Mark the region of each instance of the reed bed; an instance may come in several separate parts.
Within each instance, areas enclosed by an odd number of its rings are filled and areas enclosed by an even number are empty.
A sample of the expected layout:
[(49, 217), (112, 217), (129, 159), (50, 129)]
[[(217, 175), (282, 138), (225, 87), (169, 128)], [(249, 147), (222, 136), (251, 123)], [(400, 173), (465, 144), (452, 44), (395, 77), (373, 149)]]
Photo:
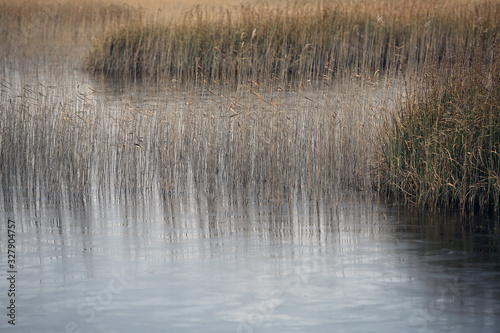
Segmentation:
[(498, 40), (484, 46), (482, 40), (456, 55), (456, 59), (432, 66), (423, 78), (414, 85), (396, 118), (391, 120), (383, 144), (385, 183), (390, 193), (398, 199), (423, 207), (446, 210), (457, 209), (467, 213), (480, 212), (500, 212), (500, 44)]
[(360, 1), (356, 2), (326, 1), (311, 6), (306, 2), (298, 2), (287, 6), (251, 5), (241, 5), (233, 9), (224, 8), (219, 10), (197, 6), (176, 20), (151, 24), (139, 22), (107, 31), (95, 41), (92, 51), (86, 61), (86, 68), (92, 72), (113, 75), (151, 76), (189, 82), (199, 80), (201, 74), (204, 79), (240, 85), (251, 80), (260, 84), (276, 78), (283, 82), (291, 80), (314, 80), (335, 75), (366, 74), (370, 73), (393, 74), (402, 69), (416, 71), (430, 62), (461, 50), (479, 34), (488, 39), (484, 31), (495, 32), (500, 15), (500, 4), (495, 1), (475, 1), (467, 2), (445, 1), (438, 5), (433, 1)]
[(370, 160), (365, 156), (374, 156), (378, 107), (389, 107), (395, 92), (392, 87), (366, 89), (358, 82), (352, 82), (353, 87), (339, 86), (335, 93), (302, 87), (293, 92), (281, 90), (263, 92), (254, 84), (241, 93), (221, 88), (215, 91), (211, 85), (196, 91), (167, 90), (148, 103), (129, 104), (112, 107), (106, 100), (90, 91), (64, 97), (56, 87), (49, 88), (42, 85), (15, 87), (4, 84), (0, 108), (0, 148), (0, 163), (3, 189), (22, 188), (25, 196), (34, 198), (47, 197), (57, 200), (76, 198), (89, 200), (92, 195), (133, 195), (157, 192), (168, 195), (186, 191), (190, 182), (196, 190), (212, 196), (233, 194), (242, 190), (261, 189), (266, 196), (275, 198), (293, 194), (318, 195), (338, 190), (369, 190), (375, 181)]
[(7, 81), (2, 81), (2, 96), (0, 126), (0, 157), (1, 179), (4, 190), (12, 194), (15, 189), (21, 189), (24, 196), (32, 198), (47, 198), (59, 200), (62, 193), (74, 193), (78, 195), (88, 193), (92, 183), (93, 161), (101, 153), (98, 149), (103, 145), (88, 145), (89, 140), (96, 142), (105, 142), (106, 140), (98, 130), (102, 124), (97, 119), (97, 112), (88, 112), (92, 110), (85, 99), (81, 97), (71, 100), (60, 100), (50, 89), (40, 84), (33, 86), (14, 87)]
[[(0, 177), (5, 199), (20, 191), (22, 197), (60, 201), (71, 199), (91, 200), (96, 196), (134, 196), (158, 192), (165, 196), (195, 190), (214, 197), (248, 191), (258, 192), (261, 197), (278, 198), (289, 195), (321, 196), (331, 192), (385, 190), (395, 198), (427, 207), (473, 211), (499, 210), (498, 155), (498, 27), (500, 8), (498, 1), (371, 1), (332, 1), (195, 7), (175, 16), (109, 2), (87, 2), (83, 7), (75, 2), (45, 3), (29, 0), (19, 3), (0, 1), (1, 55), (0, 118)], [(109, 91), (82, 90), (79, 84), (65, 80), (69, 72), (82, 67), (99, 77), (147, 82), (150, 91), (140, 103), (126, 102), (127, 93), (120, 94), (118, 103), (110, 102)], [(51, 64), (62, 64), (58, 73)], [(56, 76), (44, 81), (46, 73)]]

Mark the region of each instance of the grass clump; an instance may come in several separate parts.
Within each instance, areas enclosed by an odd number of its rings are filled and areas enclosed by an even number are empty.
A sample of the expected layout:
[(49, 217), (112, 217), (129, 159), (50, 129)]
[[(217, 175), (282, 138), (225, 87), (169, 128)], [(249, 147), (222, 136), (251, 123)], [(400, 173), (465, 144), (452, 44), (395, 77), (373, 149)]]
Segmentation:
[(479, 24), (483, 30), (496, 27), (499, 9), (499, 3), (478, 1), (453, 7), (449, 2), (438, 6), (428, 1), (404, 1), (396, 5), (392, 1), (347, 3), (337, 1), (325, 2), (315, 6), (300, 3), (285, 6), (247, 5), (231, 9), (223, 8), (218, 11), (200, 7), (190, 10), (181, 18), (167, 22), (150, 24), (132, 24), (107, 31), (102, 37), (96, 40), (86, 64), (88, 71), (106, 74), (165, 77), (187, 81), (202, 77), (217, 81), (240, 83), (250, 81), (259, 82), (276, 77), (283, 81), (291, 79), (316, 79), (338, 73), (343, 74), (394, 73), (403, 68), (416, 69), (431, 59), (442, 58), (445, 53), (453, 53), (463, 48), (474, 36)]
[(388, 138), (383, 144), (384, 170), (388, 190), (396, 197), (420, 206), (446, 209), (459, 209), (465, 212), (500, 212), (500, 66), (499, 59), (500, 50), (498, 39), (494, 44), (469, 46), (457, 59), (451, 59), (440, 65), (434, 65), (424, 77), (421, 89), (412, 92), (390, 128)]
[(40, 84), (19, 86), (5, 82), (0, 93), (0, 184), (10, 198), (17, 188), (27, 198), (49, 198), (55, 201), (66, 199), (90, 200), (93, 195), (135, 195), (159, 192), (162, 196), (184, 192), (190, 182), (199, 191), (212, 196), (235, 193), (242, 190), (260, 190), (267, 198), (293, 194), (321, 196), (332, 191), (363, 190), (372, 188), (371, 158), (376, 152), (375, 141), (378, 106), (387, 103), (385, 96), (392, 96), (392, 89), (375, 88), (363, 90), (354, 83), (349, 87), (337, 84), (334, 92), (326, 90), (321, 92), (303, 86), (293, 92), (281, 90), (266, 91), (253, 84), (238, 92), (222, 87), (218, 90), (182, 90), (164, 91), (150, 103), (111, 105), (92, 91), (79, 91), (74, 95), (65, 94), (64, 87), (46, 87)]

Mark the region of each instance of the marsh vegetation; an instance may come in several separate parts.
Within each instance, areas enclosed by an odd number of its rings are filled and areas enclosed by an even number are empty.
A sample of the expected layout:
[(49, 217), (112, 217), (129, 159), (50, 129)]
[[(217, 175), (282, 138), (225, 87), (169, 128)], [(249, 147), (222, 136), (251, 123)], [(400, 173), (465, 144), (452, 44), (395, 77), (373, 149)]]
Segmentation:
[[(268, 199), (292, 195), (320, 196), (333, 191), (382, 191), (405, 201), (434, 208), (499, 211), (499, 119), (498, 28), (500, 5), (497, 1), (389, 1), (267, 3), (178, 7), (175, 15), (156, 4), (149, 7), (102, 2), (74, 3), (48, 3), (27, 0), (20, 2), (0, 2), (2, 81), (0, 97), (0, 169), (3, 191), (21, 190), (26, 196), (59, 200), (63, 197), (85, 199), (92, 195), (133, 195), (157, 192), (169, 196), (191, 186), (213, 197), (249, 190), (262, 192)], [(143, 83), (155, 93), (146, 93), (147, 103), (109, 103), (105, 93), (94, 88), (72, 90), (59, 84), (67, 73), (76, 70), (90, 73), (96, 82), (102, 77)], [(51, 72), (53, 81), (24, 80), (32, 72)]]
[(176, 20), (161, 22), (137, 21), (108, 31), (96, 40), (86, 63), (88, 70), (105, 74), (132, 75), (166, 77), (189, 82), (204, 79), (214, 82), (241, 84), (250, 81), (261, 83), (276, 80), (283, 82), (315, 80), (347, 75), (392, 75), (401, 70), (414, 74), (425, 67), (429, 61), (440, 60), (458, 53), (479, 38), (494, 39), (498, 15), (498, 4), (494, 2), (446, 2), (436, 5), (431, 1), (360, 1), (356, 2), (324, 1), (315, 3), (303, 2), (274, 6), (265, 3), (260, 5), (240, 5), (233, 8), (211, 8), (197, 6), (187, 11)]
[(411, 203), (434, 208), (442, 207), (452, 209), (456, 207), (463, 211), (500, 211), (500, 91), (499, 44), (497, 42), (487, 47), (480, 43), (468, 48), (452, 59), (431, 67), (432, 71), (422, 78), (387, 128), (383, 149), (385, 165), (384, 172), (387, 178), (384, 182), (392, 193)]

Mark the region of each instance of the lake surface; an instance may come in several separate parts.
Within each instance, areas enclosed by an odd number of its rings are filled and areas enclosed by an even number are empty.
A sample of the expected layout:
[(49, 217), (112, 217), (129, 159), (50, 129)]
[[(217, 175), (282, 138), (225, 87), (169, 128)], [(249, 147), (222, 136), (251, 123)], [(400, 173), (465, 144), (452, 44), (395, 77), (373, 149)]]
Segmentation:
[(201, 195), (184, 195), (165, 199), (153, 198), (131, 201), (95, 200), (83, 205), (29, 205), (4, 197), (0, 213), (1, 269), (3, 277), (6, 272), (7, 219), (15, 220), (16, 268), (16, 327), (6, 324), (7, 284), (5, 277), (0, 284), (3, 313), (0, 328), (4, 332), (240, 332), (496, 332), (500, 324), (500, 273), (499, 234), (490, 232), (499, 225), (499, 220), (482, 218), (465, 222), (454, 218), (419, 217), (364, 196), (340, 193), (328, 200), (311, 201), (296, 199), (286, 203), (259, 200), (255, 198), (208, 199)]

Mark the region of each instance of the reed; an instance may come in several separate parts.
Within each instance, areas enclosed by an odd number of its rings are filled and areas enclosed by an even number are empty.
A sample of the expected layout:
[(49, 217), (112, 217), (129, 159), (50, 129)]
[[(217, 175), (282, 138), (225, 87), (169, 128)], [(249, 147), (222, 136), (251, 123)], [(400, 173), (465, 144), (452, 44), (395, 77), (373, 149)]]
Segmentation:
[[(23, 196), (31, 198), (48, 198), (60, 201), (63, 197), (62, 192), (81, 197), (89, 192), (93, 182), (92, 174), (94, 159), (102, 152), (98, 149), (103, 146), (96, 142), (107, 142), (99, 128), (104, 125), (99, 121), (97, 110), (93, 110), (82, 96), (77, 100), (58, 100), (51, 89), (40, 84), (33, 86), (26, 85), (16, 88), (7, 81), (2, 83), (3, 91), (0, 109), (2, 116), (0, 120), (0, 171), (3, 190), (12, 191), (20, 188)], [(16, 91), (16, 95), (5, 94)], [(90, 146), (89, 142), (95, 142)]]
[(237, 92), (225, 87), (206, 86), (200, 90), (166, 90), (150, 104), (109, 106), (105, 100), (92, 92), (64, 95), (59, 87), (4, 85), (4, 92), (0, 99), (0, 132), (0, 171), (4, 189), (22, 188), (27, 197), (48, 197), (57, 200), (68, 196), (80, 199), (98, 195), (134, 195), (158, 191), (165, 196), (186, 190), (190, 182), (196, 190), (212, 196), (237, 193), (242, 190), (261, 189), (266, 196), (276, 197), (291, 194), (320, 195), (334, 191), (371, 189), (374, 179), (371, 173), (371, 159), (376, 153), (375, 141), (379, 107), (389, 108), (393, 88), (363, 88), (360, 82), (353, 81), (351, 86), (330, 82), (332, 86), (319, 90), (315, 87), (291, 87), (287, 89), (263, 90), (254, 83)]
[(383, 141), (384, 171), (387, 187), (391, 194), (402, 201), (433, 209), (459, 209), (463, 212), (500, 212), (500, 70), (499, 61), (500, 48), (498, 39), (493, 43), (484, 45), (480, 40), (457, 55), (454, 61), (448, 60), (430, 67), (420, 82), (409, 92), (407, 101), (403, 104), (395, 119), (391, 119), (387, 136)]
[[(498, 210), (498, 2), (482, 0), (467, 2), (443, 1), (438, 5), (430, 1), (374, 1), (279, 4), (227, 7), (196, 7), (174, 18), (155, 18), (150, 25), (142, 9), (105, 3), (80, 8), (73, 3), (54, 4), (52, 12), (57, 14), (41, 26), (28, 18), (40, 8), (35, 0), (26, 0), (25, 9), (2, 1), (2, 38), (14, 51), (10, 55), (3, 47), (0, 95), (0, 174), (3, 191), (21, 190), (23, 196), (61, 201), (70, 198), (91, 200), (93, 196), (137, 195), (154, 192), (169, 195), (193, 189), (214, 197), (249, 190), (273, 198), (302, 193), (309, 198), (333, 192), (385, 189), (399, 199), (431, 207)], [(155, 93), (146, 103), (110, 102), (104, 92), (74, 88), (77, 84), (65, 81), (67, 70), (80, 66), (79, 58), (90, 71), (108, 76), (154, 78)], [(32, 68), (41, 72), (62, 59), (62, 71), (47, 83), (37, 74), (34, 82), (27, 83)], [(387, 118), (398, 103), (398, 93), (405, 82), (410, 87), (395, 118)], [(29, 56), (31, 67), (17, 66), (23, 52)], [(15, 39), (16, 34), (25, 30), (37, 32), (27, 39)], [(381, 167), (376, 164), (383, 155)]]
[(88, 71), (112, 75), (151, 76), (186, 81), (194, 81), (202, 74), (204, 79), (240, 84), (251, 81), (262, 83), (276, 77), (285, 82), (294, 79), (312, 80), (338, 74), (396, 73), (400, 69), (417, 70), (428, 62), (459, 51), (484, 30), (495, 31), (500, 13), (500, 5), (497, 1), (476, 1), (459, 3), (446, 1), (439, 5), (429, 1), (380, 1), (340, 2), (336, 1), (322, 2), (313, 7), (301, 2), (286, 6), (244, 5), (231, 9), (224, 8), (219, 11), (198, 6), (184, 14), (180, 19), (152, 24), (131, 24), (108, 31), (96, 40), (85, 65)]

